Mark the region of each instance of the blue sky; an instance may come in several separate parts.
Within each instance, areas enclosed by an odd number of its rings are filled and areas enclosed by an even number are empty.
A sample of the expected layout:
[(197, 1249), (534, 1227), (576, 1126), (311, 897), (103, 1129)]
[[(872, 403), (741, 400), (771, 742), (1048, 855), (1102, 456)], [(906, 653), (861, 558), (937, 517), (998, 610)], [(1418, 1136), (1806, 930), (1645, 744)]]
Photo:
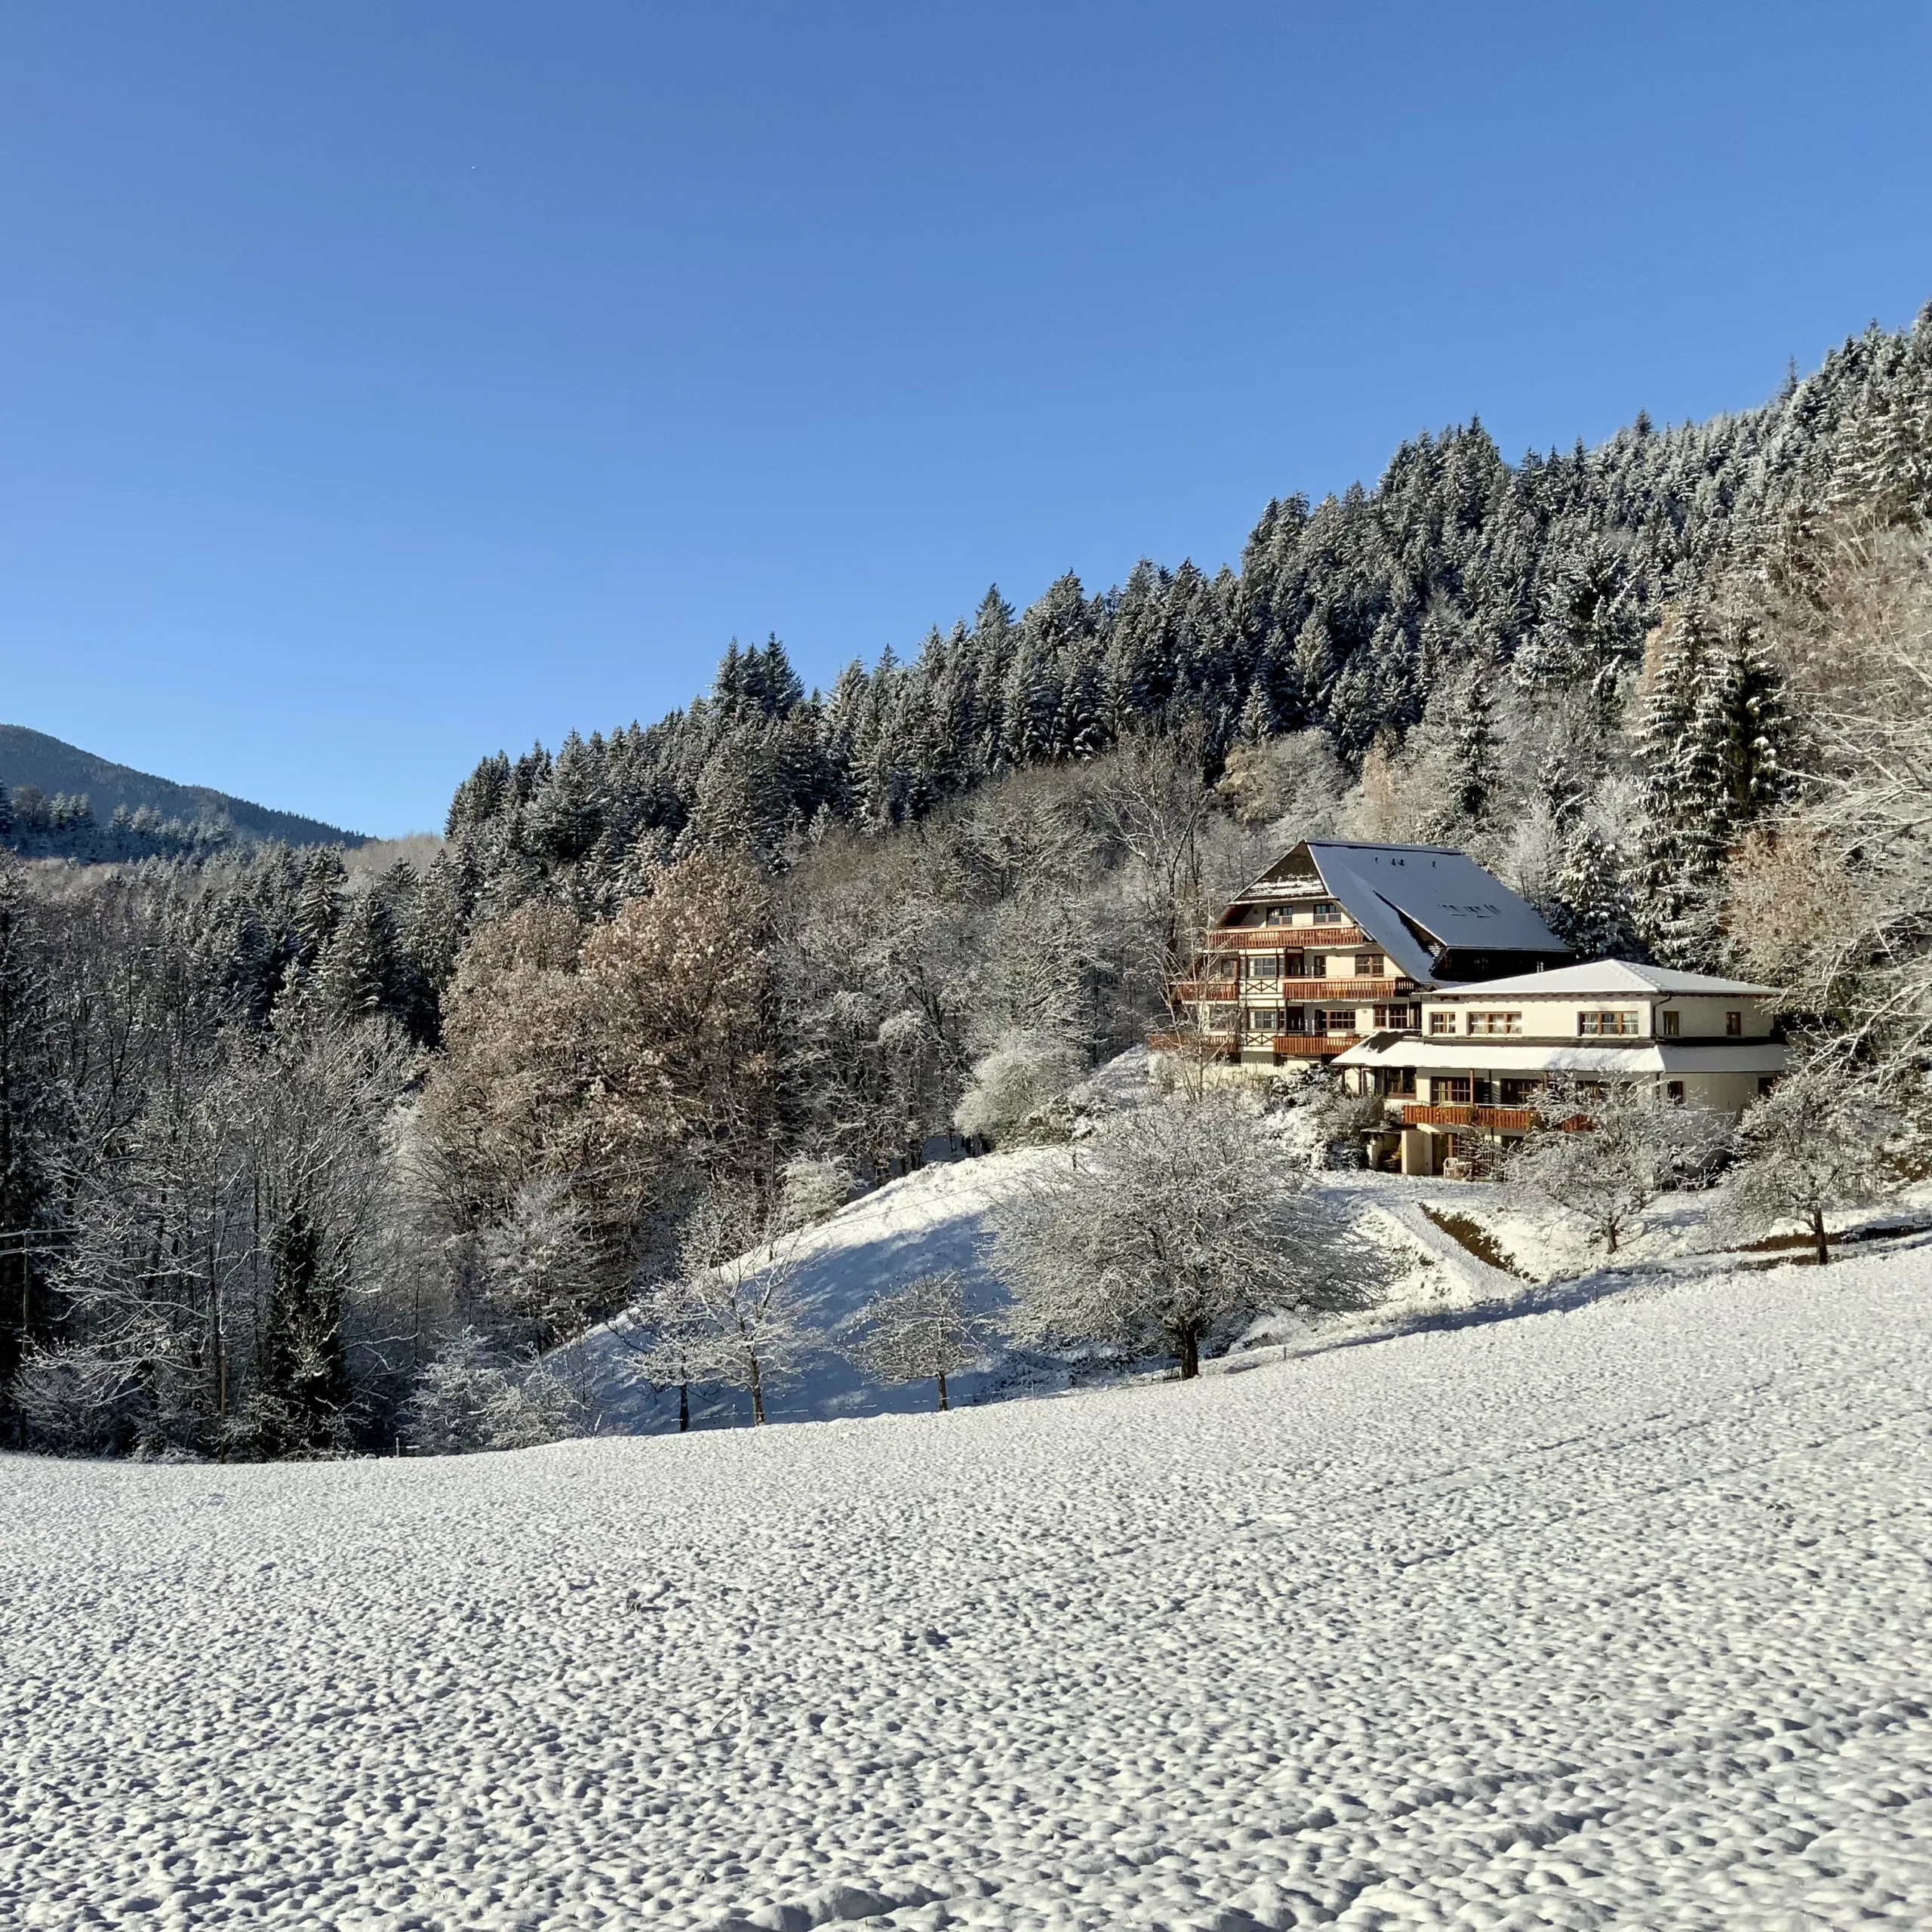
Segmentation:
[(1508, 453), (1752, 405), (1869, 318), (1900, 326), (1932, 294), (1932, 8), (1918, 6), (880, 6), (414, 4), (62, 5), (0, 15), (0, 715), (140, 767), (383, 834), (438, 825), (451, 786), (484, 752), (662, 713), (703, 687), (726, 639), (783, 636), (808, 682), (970, 611), (991, 580), (1023, 604), (1066, 568), (1100, 588), (1136, 560), (1230, 561), (1267, 497), (1374, 478), (1402, 436), (1479, 413)]

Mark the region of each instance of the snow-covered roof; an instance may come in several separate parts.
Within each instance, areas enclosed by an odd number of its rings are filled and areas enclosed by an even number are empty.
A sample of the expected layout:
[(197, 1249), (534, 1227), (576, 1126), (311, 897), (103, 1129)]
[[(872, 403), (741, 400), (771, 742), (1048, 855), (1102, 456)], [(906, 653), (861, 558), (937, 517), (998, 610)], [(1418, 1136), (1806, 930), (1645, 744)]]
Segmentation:
[(1424, 1072), (1635, 1076), (1638, 1075), (1731, 1072), (1776, 1074), (1786, 1066), (1786, 1049), (1782, 1043), (1769, 1039), (1703, 1043), (1657, 1039), (1616, 1044), (1594, 1041), (1517, 1041), (1484, 1037), (1426, 1037), (1386, 1032), (1364, 1040), (1334, 1058), (1332, 1066), (1415, 1069)]
[(1269, 885), (1289, 887), (1312, 876), (1386, 954), (1401, 974), (1424, 983), (1435, 979), (1435, 954), (1444, 948), (1564, 955), (1569, 950), (1527, 903), (1457, 848), (1314, 840), (1298, 846), (1278, 860), (1235, 903), (1267, 899)]
[(1577, 998), (1690, 995), (1769, 995), (1777, 990), (1767, 986), (1659, 968), (1613, 958), (1603, 958), (1495, 980), (1462, 983), (1440, 989), (1438, 996), (1457, 998), (1538, 996)]

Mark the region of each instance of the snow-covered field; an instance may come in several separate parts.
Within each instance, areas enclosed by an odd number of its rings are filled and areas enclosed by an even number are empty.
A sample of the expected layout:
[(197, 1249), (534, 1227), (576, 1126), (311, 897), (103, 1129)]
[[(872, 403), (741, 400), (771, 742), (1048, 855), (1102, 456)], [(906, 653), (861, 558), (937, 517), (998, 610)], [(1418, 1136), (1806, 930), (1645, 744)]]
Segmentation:
[(461, 1460), (224, 1469), (0, 1460), (6, 1527), (0, 1540), (0, 1922), (45, 1926), (800, 1926), (884, 1913), (893, 1925), (1782, 1927), (1932, 1923), (1932, 1247), (1837, 1263), (1638, 1286), (1580, 1308), (1263, 1361), (1204, 1378), (930, 1415), (576, 1444)]

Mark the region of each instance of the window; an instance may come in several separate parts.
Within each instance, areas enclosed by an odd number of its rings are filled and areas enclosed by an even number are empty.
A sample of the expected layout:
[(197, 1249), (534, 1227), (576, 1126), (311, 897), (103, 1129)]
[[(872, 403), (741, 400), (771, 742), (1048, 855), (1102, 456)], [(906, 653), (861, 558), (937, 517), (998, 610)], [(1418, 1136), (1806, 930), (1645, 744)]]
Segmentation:
[(1434, 1011), (1429, 1013), (1428, 1030), (1431, 1035), (1445, 1035), (1453, 1033), (1455, 1029), (1455, 1016), (1453, 1011)]
[(1468, 1076), (1432, 1076), (1430, 1080), (1431, 1098), (1435, 1103), (1465, 1105), (1470, 1103), (1471, 1081)]
[(1685, 1097), (1684, 1082), (1680, 1079), (1667, 1081), (1666, 1088), (1666, 1099), (1671, 1104), (1682, 1105)]
[(1245, 974), (1248, 980), (1273, 982), (1279, 977), (1280, 955), (1274, 954), (1255, 954), (1247, 956)]
[(1758, 1092), (1760, 1097), (1770, 1094), (1775, 1083), (1774, 1075), (1760, 1075), (1758, 1081)]
[(1388, 1069), (1381, 1074), (1382, 1091), (1386, 1095), (1402, 1097), (1414, 1097), (1416, 1092), (1416, 1075), (1413, 1068)]
[(1519, 1012), (1471, 1011), (1467, 1017), (1467, 1032), (1471, 1035), (1520, 1035), (1522, 1032), (1522, 1014)]
[(1415, 1031), (1420, 1028), (1420, 1008), (1407, 1004), (1377, 1005), (1374, 1011), (1374, 1024), (1377, 1030)]
[(1500, 1083), (1502, 1105), (1509, 1106), (1521, 1106), (1532, 1103), (1541, 1089), (1542, 1082), (1537, 1078), (1515, 1078), (1503, 1079)]
[(1741, 1037), (1743, 1030), (1742, 1025), (1743, 1015), (1741, 1011), (1727, 1011), (1725, 1016), (1725, 1032), (1728, 1037)]
[(1680, 1035), (1681, 1016), (1678, 1011), (1666, 1009), (1660, 1011), (1659, 1017), (1659, 1031), (1663, 1038), (1675, 1038)]
[(1318, 1011), (1317, 1014), (1318, 1031), (1329, 1035), (1353, 1035), (1358, 1030), (1357, 1014), (1354, 1009), (1327, 1009)]
[(1578, 1015), (1578, 1033), (1583, 1036), (1635, 1036), (1638, 1033), (1638, 1014), (1633, 1011), (1585, 1011)]
[(1357, 977), (1380, 977), (1385, 971), (1386, 963), (1383, 955), (1375, 952), (1357, 953), (1354, 957), (1353, 970)]
[(1259, 1008), (1249, 1010), (1247, 1017), (1247, 1029), (1251, 1032), (1274, 1034), (1283, 1031), (1282, 1015), (1279, 1009)]
[(1215, 1005), (1208, 1011), (1208, 1030), (1218, 1033), (1228, 1032), (1235, 1030), (1239, 1009), (1231, 1005)]
[(1267, 908), (1264, 918), (1264, 924), (1269, 926), (1278, 926), (1291, 923), (1291, 909), (1281, 906)]
[(1313, 918), (1316, 924), (1327, 924), (1340, 923), (1340, 909), (1332, 902), (1316, 902), (1313, 908)]

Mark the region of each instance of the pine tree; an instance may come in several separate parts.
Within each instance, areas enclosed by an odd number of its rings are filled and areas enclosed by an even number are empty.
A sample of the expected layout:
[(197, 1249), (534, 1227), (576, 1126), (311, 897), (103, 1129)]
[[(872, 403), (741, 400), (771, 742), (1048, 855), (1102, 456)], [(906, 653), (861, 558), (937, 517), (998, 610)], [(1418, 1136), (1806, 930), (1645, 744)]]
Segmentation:
[(1627, 956), (1637, 948), (1631, 897), (1624, 878), (1621, 854), (1596, 828), (1586, 821), (1577, 825), (1564, 841), (1561, 863), (1554, 883), (1559, 903), (1554, 909), (1551, 924), (1581, 959)]

